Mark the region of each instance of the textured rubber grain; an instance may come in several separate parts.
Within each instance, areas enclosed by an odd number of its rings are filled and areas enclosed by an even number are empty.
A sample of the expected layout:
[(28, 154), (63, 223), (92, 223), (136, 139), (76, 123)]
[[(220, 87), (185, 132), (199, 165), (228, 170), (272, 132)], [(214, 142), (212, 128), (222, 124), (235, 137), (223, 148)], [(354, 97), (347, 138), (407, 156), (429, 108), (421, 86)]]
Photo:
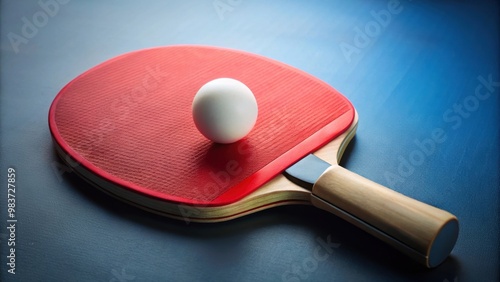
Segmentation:
[[(327, 84), (303, 72), (278, 62), (256, 55), (228, 49), (198, 46), (172, 46), (137, 51), (123, 55), (103, 63), (80, 75), (63, 88), (54, 100), (49, 113), (49, 125), (54, 141), (68, 154), (88, 170), (109, 182), (140, 193), (172, 202), (194, 205), (214, 206), (232, 203), (250, 193), (304, 156), (330, 141), (347, 129), (353, 121), (354, 109), (348, 100)], [(255, 94), (259, 108), (259, 116), (255, 127), (246, 138), (236, 143), (227, 145), (215, 144), (204, 138), (197, 130), (191, 117), (191, 104), (195, 94), (202, 85), (213, 79), (222, 77), (234, 78), (246, 84)]]

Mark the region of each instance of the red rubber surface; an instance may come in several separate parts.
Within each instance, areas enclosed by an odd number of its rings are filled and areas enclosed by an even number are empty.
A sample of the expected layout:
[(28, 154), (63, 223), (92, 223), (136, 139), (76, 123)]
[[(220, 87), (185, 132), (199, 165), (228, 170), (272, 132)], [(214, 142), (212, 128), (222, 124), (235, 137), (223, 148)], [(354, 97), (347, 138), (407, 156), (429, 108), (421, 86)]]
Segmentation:
[[(272, 60), (247, 53), (219, 48), (195, 46), (173, 46), (138, 51), (120, 56), (97, 66), (79, 76), (62, 89), (53, 102), (49, 115), (49, 125), (55, 142), (68, 154), (88, 170), (107, 181), (150, 196), (178, 203), (209, 206), (224, 205), (234, 202), (253, 191), (292, 164), (336, 137), (349, 127), (354, 117), (354, 109), (348, 100), (328, 85), (306, 73)], [(244, 82), (255, 94), (259, 108), (259, 116), (255, 128), (245, 139), (230, 145), (215, 144), (205, 138), (197, 131), (191, 116), (191, 103), (198, 89), (208, 81), (221, 77), (230, 77)]]

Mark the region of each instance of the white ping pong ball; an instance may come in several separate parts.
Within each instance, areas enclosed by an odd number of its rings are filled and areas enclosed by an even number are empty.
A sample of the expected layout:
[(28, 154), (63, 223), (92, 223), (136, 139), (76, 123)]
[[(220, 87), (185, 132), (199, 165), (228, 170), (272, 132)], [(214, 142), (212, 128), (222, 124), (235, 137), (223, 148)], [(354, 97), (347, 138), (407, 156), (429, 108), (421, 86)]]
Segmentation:
[(207, 138), (217, 143), (227, 144), (235, 142), (245, 137), (252, 129), (256, 123), (258, 112), (257, 102), (253, 93), (246, 85), (237, 80), (229, 78), (218, 78), (207, 83), (201, 87), (195, 96), (192, 105), (192, 113), (195, 125), (202, 134)]

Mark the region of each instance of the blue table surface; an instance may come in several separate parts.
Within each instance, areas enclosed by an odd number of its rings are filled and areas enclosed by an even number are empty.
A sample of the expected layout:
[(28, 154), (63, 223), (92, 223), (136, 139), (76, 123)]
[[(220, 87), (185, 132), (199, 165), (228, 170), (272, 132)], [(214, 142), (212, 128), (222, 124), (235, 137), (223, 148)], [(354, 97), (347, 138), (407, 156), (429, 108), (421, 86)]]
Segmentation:
[[(499, 1), (379, 1), (357, 0), (350, 1), (220, 0), (194, 1), (93, 1), (61, 0), (21, 1), (1, 0), (1, 74), (0, 78), (1, 128), (1, 188), (0, 199), (1, 281), (499, 281), (499, 112), (500, 100)], [(197, 44), (227, 47), (261, 54), (301, 69), (327, 82), (348, 97), (359, 111), (360, 120), (358, 132), (341, 164), (353, 171), (411, 197), (449, 211), (460, 219), (460, 235), (451, 256), (439, 267), (429, 270), (418, 266), (386, 245), (332, 215), (310, 206), (292, 206), (275, 208), (232, 221), (216, 224), (190, 224), (150, 214), (109, 197), (91, 187), (73, 173), (65, 172), (54, 150), (47, 123), (48, 108), (58, 91), (80, 73), (115, 56), (138, 49), (174, 44)], [(15, 234), (7, 230), (7, 171), (10, 166), (16, 170)], [(15, 235), (15, 275), (8, 272), (9, 240)], [(317, 257), (317, 248), (323, 248), (328, 257)]]

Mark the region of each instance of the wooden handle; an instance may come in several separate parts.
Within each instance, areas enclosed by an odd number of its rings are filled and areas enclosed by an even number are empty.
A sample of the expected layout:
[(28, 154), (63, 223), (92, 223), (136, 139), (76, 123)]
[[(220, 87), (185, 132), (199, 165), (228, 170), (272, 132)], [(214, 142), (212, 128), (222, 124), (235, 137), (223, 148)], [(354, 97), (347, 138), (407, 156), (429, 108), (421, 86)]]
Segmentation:
[(458, 221), (456, 217), (448, 212), (410, 198), (376, 183), (366, 179), (337, 165), (333, 165), (317, 181), (312, 190), (312, 202), (315, 206), (331, 212), (395, 247), (417, 261), (429, 267), (434, 267), (440, 264), (451, 252), (458, 236)]

